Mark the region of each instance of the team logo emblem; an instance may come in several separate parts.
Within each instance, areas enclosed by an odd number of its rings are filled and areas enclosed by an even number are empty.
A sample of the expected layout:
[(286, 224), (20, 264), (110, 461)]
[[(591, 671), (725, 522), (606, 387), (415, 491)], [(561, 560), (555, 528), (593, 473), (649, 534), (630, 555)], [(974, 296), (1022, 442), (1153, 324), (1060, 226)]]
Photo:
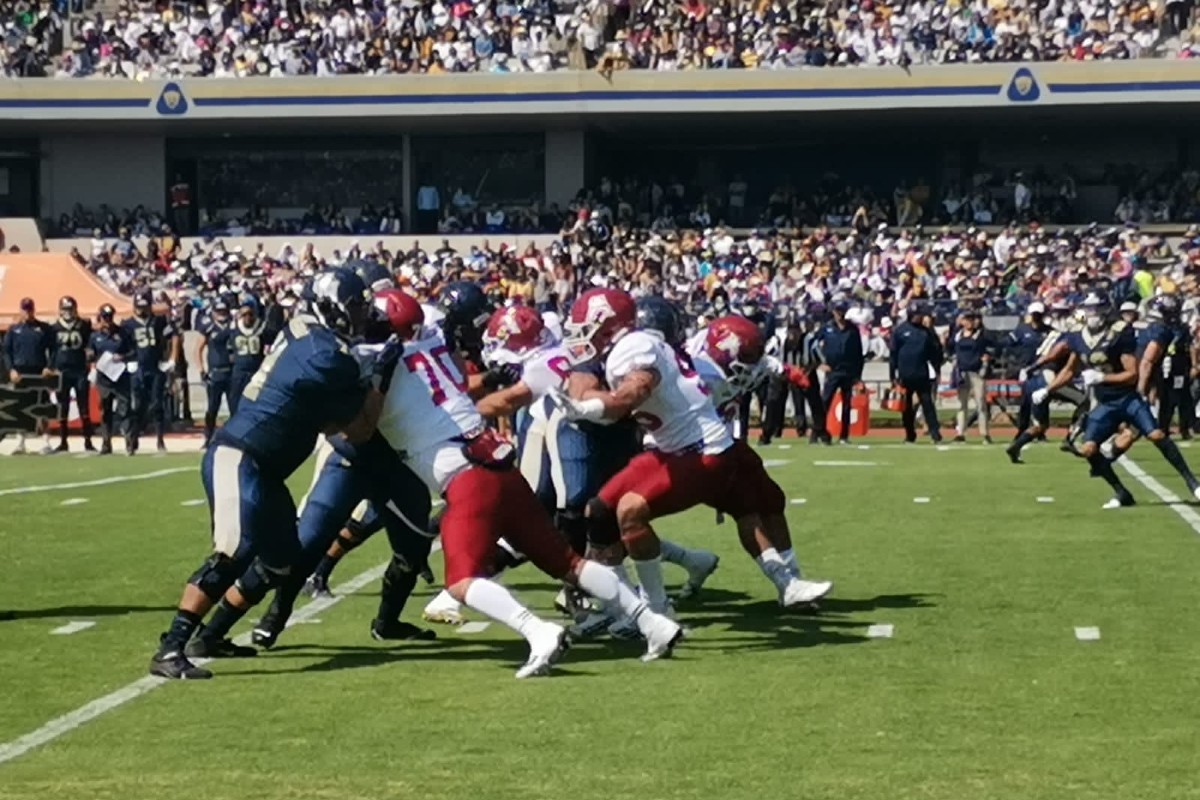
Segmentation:
[(1040, 96), (1040, 88), (1034, 75), (1030, 69), (1023, 67), (1016, 71), (1008, 86), (1007, 96), (1010, 101), (1017, 102), (1029, 102), (1036, 101)]
[(585, 314), (585, 321), (597, 323), (600, 323), (614, 316), (615, 312), (607, 297), (603, 295), (595, 295), (589, 299)]
[(156, 106), (156, 110), (160, 115), (177, 116), (185, 114), (189, 109), (189, 103), (181, 88), (177, 83), (172, 82), (166, 84), (160, 94)]
[(715, 343), (716, 347), (730, 358), (731, 361), (736, 361), (740, 353), (741, 342), (737, 335), (731, 332), (724, 336)]

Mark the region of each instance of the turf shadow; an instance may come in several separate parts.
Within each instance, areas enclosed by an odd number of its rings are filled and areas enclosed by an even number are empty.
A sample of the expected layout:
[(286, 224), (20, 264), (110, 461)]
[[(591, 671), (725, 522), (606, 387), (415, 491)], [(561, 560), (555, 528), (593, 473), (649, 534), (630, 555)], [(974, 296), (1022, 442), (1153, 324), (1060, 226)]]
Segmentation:
[(175, 611), (175, 605), (163, 606), (82, 606), (66, 606), (38, 609), (0, 610), (0, 621), (6, 621), (63, 617), (99, 617), (118, 616), (136, 613), (157, 613)]
[(848, 613), (881, 609), (900, 609), (936, 607), (937, 603), (931, 602), (931, 598), (941, 598), (939, 594), (907, 593), (903, 594), (878, 595), (871, 598), (845, 598), (837, 597), (822, 599), (818, 613)]

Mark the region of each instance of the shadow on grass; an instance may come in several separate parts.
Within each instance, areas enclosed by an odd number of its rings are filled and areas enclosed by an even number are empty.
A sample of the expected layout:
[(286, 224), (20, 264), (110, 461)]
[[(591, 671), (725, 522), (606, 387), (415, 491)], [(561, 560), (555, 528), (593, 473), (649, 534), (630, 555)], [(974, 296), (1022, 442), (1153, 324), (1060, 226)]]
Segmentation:
[(66, 606), (37, 609), (0, 610), (0, 621), (7, 621), (64, 617), (99, 617), (118, 616), (137, 613), (151, 613), (170, 612), (175, 610), (175, 605), (161, 606), (95, 606), (82, 605), (78, 606)]

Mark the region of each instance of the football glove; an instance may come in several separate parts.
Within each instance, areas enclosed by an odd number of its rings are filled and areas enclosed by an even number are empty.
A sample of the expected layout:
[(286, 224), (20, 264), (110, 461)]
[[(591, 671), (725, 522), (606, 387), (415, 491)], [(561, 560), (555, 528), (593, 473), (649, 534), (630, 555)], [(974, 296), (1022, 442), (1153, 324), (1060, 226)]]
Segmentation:
[(560, 390), (556, 390), (551, 393), (552, 400), (559, 408), (563, 410), (568, 420), (575, 421), (601, 422), (604, 418), (605, 406), (604, 402), (598, 398), (592, 398), (585, 400), (575, 400)]
[(521, 365), (512, 363), (495, 364), (483, 374), (482, 384), (488, 391), (494, 391), (514, 384), (521, 380), (522, 372)]
[(1044, 387), (1036, 390), (1031, 394), (1031, 401), (1033, 405), (1041, 405), (1046, 402), (1049, 396), (1049, 389)]
[(1103, 381), (1104, 373), (1099, 370), (1093, 369), (1086, 369), (1080, 374), (1085, 387), (1091, 387)]

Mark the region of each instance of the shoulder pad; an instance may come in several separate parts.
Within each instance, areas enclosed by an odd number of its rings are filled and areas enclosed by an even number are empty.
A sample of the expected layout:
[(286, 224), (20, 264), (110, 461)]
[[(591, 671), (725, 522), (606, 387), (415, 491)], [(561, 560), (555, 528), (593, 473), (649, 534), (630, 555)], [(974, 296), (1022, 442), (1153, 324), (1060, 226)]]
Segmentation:
[(1119, 320), (1112, 324), (1111, 330), (1115, 333), (1120, 333), (1125, 330), (1129, 326), (1124, 320)]

